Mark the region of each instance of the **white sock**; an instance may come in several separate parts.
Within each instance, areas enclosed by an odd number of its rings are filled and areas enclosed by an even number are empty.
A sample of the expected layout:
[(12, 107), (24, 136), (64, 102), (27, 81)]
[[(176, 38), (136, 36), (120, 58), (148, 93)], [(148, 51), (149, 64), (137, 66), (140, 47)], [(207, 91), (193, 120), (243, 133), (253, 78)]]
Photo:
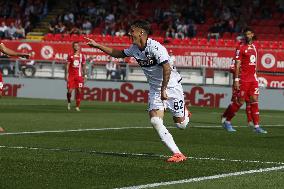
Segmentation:
[(181, 153), (179, 149), (174, 141), (173, 137), (172, 136), (167, 129), (163, 124), (163, 120), (161, 118), (157, 117), (152, 117), (151, 119), (151, 123), (152, 125), (155, 129), (159, 135), (163, 143), (174, 153)]

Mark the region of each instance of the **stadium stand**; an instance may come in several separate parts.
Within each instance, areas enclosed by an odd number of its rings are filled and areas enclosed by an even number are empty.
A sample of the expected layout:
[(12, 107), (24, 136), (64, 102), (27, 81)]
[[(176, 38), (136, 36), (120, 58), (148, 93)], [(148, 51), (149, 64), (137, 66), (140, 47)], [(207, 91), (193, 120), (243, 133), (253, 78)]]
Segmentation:
[[(152, 37), (160, 42), (175, 45), (197, 45), (209, 47), (214, 46), (230, 46), (235, 45), (231, 40), (239, 40), (241, 37), (240, 33), (247, 26), (252, 27), (260, 40), (262, 48), (282, 48), (282, 44), (273, 42), (284, 40), (284, 33), (283, 27), (284, 13), (281, 1), (258, 0), (238, 1), (215, 1), (209, 0), (201, 1), (197, 0), (187, 1), (169, 1), (161, 3), (161, 0), (149, 1), (137, 1), (131, 0), (109, 1), (73, 0), (70, 4), (62, 3), (57, 3), (53, 0), (42, 0), (4, 1), (0, 1), (2, 9), (0, 16), (0, 23), (4, 22), (0, 29), (0, 37), (5, 38), (14, 39), (25, 38), (28, 32), (39, 32), (46, 33), (43, 39), (47, 41), (83, 41), (81, 34), (85, 35), (92, 34), (100, 41), (108, 41), (114, 43), (119, 43), (130, 42), (126, 37), (129, 25), (134, 19), (148, 19), (151, 23), (153, 31)], [(21, 34), (14, 34), (22, 24), (25, 31)], [(213, 31), (217, 34), (217, 38), (212, 37), (208, 38), (208, 33)], [(171, 34), (165, 31), (170, 31), (168, 27), (171, 27)], [(253, 6), (245, 6), (250, 3)], [(14, 27), (12, 23), (16, 23)]]

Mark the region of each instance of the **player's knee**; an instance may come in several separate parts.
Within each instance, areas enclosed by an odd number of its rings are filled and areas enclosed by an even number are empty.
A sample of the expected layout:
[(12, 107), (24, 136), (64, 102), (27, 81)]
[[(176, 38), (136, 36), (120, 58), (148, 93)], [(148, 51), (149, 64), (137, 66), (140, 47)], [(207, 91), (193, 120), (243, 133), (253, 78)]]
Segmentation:
[(185, 117), (184, 121), (183, 121), (179, 123), (175, 123), (175, 126), (180, 129), (186, 129), (189, 123), (189, 117)]
[(163, 120), (159, 117), (152, 117), (150, 121), (153, 127), (156, 127), (163, 124)]
[(258, 98), (256, 96), (252, 96), (250, 99), (250, 103), (254, 102), (258, 102)]
[(240, 98), (239, 100), (238, 98), (238, 103), (241, 105), (243, 105), (245, 101), (245, 99)]

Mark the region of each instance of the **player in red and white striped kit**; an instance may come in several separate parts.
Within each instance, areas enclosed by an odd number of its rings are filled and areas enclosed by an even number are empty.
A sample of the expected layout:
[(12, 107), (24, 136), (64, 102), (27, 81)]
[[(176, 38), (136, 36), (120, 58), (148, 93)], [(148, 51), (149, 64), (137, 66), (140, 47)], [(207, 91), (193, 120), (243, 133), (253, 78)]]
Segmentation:
[(80, 46), (78, 42), (74, 42), (72, 45), (73, 49), (73, 52), (68, 55), (65, 74), (65, 79), (67, 82), (67, 97), (68, 105), (67, 109), (70, 110), (71, 108), (71, 98), (73, 90), (75, 89), (76, 109), (76, 111), (80, 111), (80, 105), (82, 93), (82, 89), (84, 85), (84, 81), (87, 77), (86, 72), (86, 63), (84, 55), (80, 52)]
[(258, 56), (257, 46), (253, 41), (255, 37), (252, 29), (246, 29), (244, 32), (245, 40), (245, 44), (241, 44), (236, 51), (235, 59), (236, 61), (235, 77), (234, 82), (234, 89), (241, 91), (237, 101), (232, 103), (228, 111), (228, 115), (226, 116), (226, 120), (223, 125), (225, 129), (232, 128), (231, 120), (233, 118), (245, 101), (249, 101), (251, 106), (252, 116), (253, 121), (255, 130), (256, 133), (260, 133), (265, 134), (268, 132), (259, 126), (259, 111), (258, 102), (259, 90), (258, 81), (256, 73), (257, 60)]
[[(238, 101), (238, 98), (240, 94), (240, 91), (234, 88), (234, 86), (232, 86), (232, 93), (231, 102), (223, 114), (221, 118), (221, 122), (223, 125), (226, 120), (226, 118), (229, 114), (229, 113), (231, 106), (233, 103)], [(248, 126), (253, 127), (254, 125), (252, 120), (252, 116), (250, 103), (249, 100), (246, 100), (246, 111)], [(233, 75), (233, 81), (235, 78), (235, 62), (236, 62), (234, 58), (230, 66), (230, 71)], [(237, 131), (233, 128), (229, 128), (228, 132), (229, 131)]]

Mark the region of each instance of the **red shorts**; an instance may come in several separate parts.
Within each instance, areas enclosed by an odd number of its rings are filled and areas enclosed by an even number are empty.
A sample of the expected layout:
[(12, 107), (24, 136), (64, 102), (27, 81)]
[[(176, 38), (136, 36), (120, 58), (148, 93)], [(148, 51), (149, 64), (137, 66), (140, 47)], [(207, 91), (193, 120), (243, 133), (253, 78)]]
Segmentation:
[(79, 76), (69, 76), (68, 79), (67, 84), (67, 88), (70, 89), (83, 88), (84, 84), (84, 80), (83, 77)]
[(0, 92), (2, 92), (3, 88), (3, 82), (2, 73), (0, 71)]
[(240, 98), (245, 99), (247, 101), (249, 100), (251, 96), (258, 96), (259, 94), (259, 89), (258, 82), (256, 81), (252, 81), (254, 82), (241, 82), (240, 87)]

